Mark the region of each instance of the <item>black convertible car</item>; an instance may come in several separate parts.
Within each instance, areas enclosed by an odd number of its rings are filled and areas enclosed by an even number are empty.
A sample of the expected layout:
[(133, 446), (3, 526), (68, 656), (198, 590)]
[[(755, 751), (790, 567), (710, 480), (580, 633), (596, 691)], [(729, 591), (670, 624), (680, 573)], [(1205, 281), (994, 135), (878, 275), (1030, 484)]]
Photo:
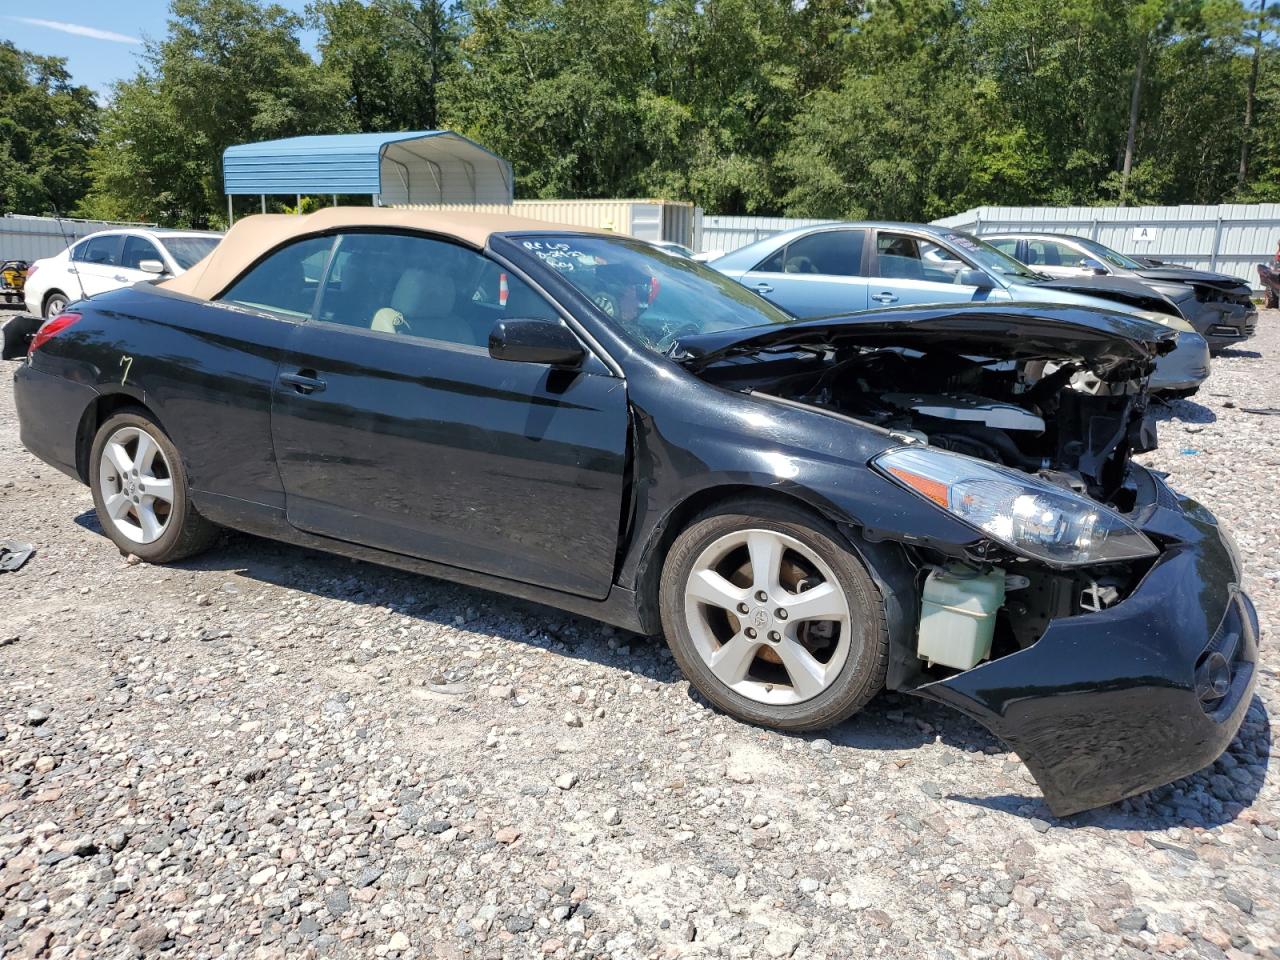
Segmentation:
[(1144, 381), (1172, 335), (1160, 326), (1109, 311), (1047, 305), (965, 304), (799, 321), (707, 267), (623, 237), (504, 217), (336, 208), (303, 217), (258, 216), (239, 222), (211, 255), (182, 277), (84, 300), (40, 328), (15, 379), (23, 442), (38, 456), (90, 486), (102, 525), (120, 549), (152, 562), (174, 561), (210, 545), (221, 525), (527, 597), (667, 639), (685, 676), (714, 704), (743, 720), (789, 730), (820, 729), (852, 714), (885, 687), (945, 702), (983, 723), (1023, 758), (1058, 815), (1101, 804), (1162, 784), (1211, 763), (1232, 739), (1252, 698), (1258, 627), (1232, 543), (1209, 512), (1130, 460), (1156, 443)]

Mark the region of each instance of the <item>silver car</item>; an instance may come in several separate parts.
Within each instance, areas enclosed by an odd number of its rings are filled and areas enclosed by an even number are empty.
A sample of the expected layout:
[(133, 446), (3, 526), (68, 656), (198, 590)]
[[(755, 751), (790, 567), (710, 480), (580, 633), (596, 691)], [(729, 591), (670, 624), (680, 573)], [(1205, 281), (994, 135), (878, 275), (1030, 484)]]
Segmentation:
[(1102, 276), (1122, 277), (1141, 282), (1172, 300), (1197, 332), (1206, 338), (1212, 351), (1216, 351), (1254, 335), (1258, 315), (1249, 284), (1230, 275), (1166, 265), (1152, 266), (1120, 253), (1092, 239), (1062, 234), (1019, 232), (1000, 232), (982, 235), (982, 239), (1040, 273), (1059, 278)]
[(1179, 330), (1177, 349), (1161, 358), (1148, 387), (1169, 396), (1189, 396), (1209, 374), (1209, 347), (1167, 298), (1136, 281), (1107, 277), (1085, 277), (1054, 280), (1036, 272), (982, 240), (964, 232), (933, 225), (898, 223), (832, 223), (793, 229), (763, 239), (712, 261), (710, 265), (801, 318), (846, 313), (877, 307), (987, 301), (1058, 303), (1121, 311)]

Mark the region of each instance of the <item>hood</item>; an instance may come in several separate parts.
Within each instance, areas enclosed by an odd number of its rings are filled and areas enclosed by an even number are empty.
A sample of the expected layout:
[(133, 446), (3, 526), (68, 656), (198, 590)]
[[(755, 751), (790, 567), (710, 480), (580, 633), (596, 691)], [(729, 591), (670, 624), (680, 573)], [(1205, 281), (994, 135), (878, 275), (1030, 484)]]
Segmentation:
[(1156, 357), (1174, 349), (1177, 333), (1148, 320), (1108, 310), (1038, 303), (969, 303), (954, 305), (891, 308), (789, 323), (702, 334), (681, 338), (672, 348), (671, 357), (694, 370), (731, 356), (796, 347), (899, 347), (927, 352), (938, 349), (1001, 360), (1081, 360), (1105, 381), (1149, 374)]
[(1048, 288), (1069, 291), (1118, 303), (1148, 311), (1183, 317), (1177, 306), (1167, 297), (1157, 292), (1139, 280), (1122, 277), (1098, 275), (1055, 279), (1034, 283), (1031, 288)]
[(1136, 273), (1144, 279), (1156, 282), (1191, 283), (1207, 285), (1226, 290), (1249, 286), (1244, 281), (1236, 277), (1219, 273), (1169, 266), (1146, 268)]

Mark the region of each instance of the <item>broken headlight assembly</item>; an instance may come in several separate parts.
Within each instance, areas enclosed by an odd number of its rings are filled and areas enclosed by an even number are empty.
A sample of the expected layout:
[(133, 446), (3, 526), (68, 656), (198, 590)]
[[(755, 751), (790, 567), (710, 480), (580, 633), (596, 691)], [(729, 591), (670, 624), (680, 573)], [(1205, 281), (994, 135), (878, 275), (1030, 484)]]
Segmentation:
[(1016, 553), (1059, 567), (1126, 561), (1154, 556), (1159, 552), (1152, 542), (1112, 509), (1039, 478), (959, 454), (936, 449), (896, 448), (873, 458), (872, 465), (883, 474), (971, 526), (985, 536)]

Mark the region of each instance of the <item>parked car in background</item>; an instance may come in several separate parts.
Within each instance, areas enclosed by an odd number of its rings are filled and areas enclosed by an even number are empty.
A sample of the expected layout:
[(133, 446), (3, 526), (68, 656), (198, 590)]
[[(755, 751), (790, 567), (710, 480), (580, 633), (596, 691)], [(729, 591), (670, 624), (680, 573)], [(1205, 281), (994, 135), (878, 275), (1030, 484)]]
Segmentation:
[(654, 247), (668, 253), (679, 256), (691, 259), (695, 256), (691, 248), (679, 243), (672, 241), (658, 240), (656, 241), (649, 241)]
[(1183, 315), (1215, 351), (1253, 336), (1258, 316), (1249, 284), (1233, 276), (1168, 265), (1154, 266), (1118, 252), (1094, 240), (1062, 234), (1017, 232), (983, 234), (983, 240), (1038, 272), (1057, 278), (1100, 276), (1124, 277), (1143, 282), (1175, 303)]
[(1234, 546), (1206, 508), (1181, 497), (1132, 458), (1157, 442), (1144, 382), (1175, 336), (1158, 325), (1107, 309), (1049, 304), (967, 303), (801, 321), (707, 267), (627, 237), (505, 216), (364, 208), (331, 208), (306, 216), (253, 216), (238, 222), (202, 268), (158, 285), (138, 284), (86, 301), (42, 326), (13, 383), (22, 441), (35, 455), (90, 487), (102, 529), (121, 550), (153, 563), (175, 562), (215, 543), (217, 524), (525, 597), (666, 639), (684, 675), (711, 703), (744, 721), (793, 731), (830, 727), (888, 688), (947, 704), (988, 727), (1029, 766), (1053, 811), (1062, 816), (1167, 783), (1215, 761), (1241, 727), (1255, 688), (1258, 624)]
[(26, 310), (35, 316), (50, 318), (62, 312), (68, 303), (87, 297), (91, 297), (141, 281), (180, 275), (209, 253), (219, 242), (221, 233), (132, 228), (107, 230), (86, 237), (55, 256), (37, 260), (28, 267), (24, 292)]
[(1059, 303), (1127, 312), (1178, 331), (1178, 348), (1160, 359), (1150, 387), (1168, 396), (1190, 396), (1209, 374), (1209, 348), (1169, 299), (1138, 282), (1122, 278), (1090, 276), (1050, 280), (993, 247), (965, 232), (929, 225), (891, 223), (833, 223), (794, 229), (769, 237), (713, 260), (710, 265), (799, 317), (834, 315), (883, 306), (1002, 301)]

